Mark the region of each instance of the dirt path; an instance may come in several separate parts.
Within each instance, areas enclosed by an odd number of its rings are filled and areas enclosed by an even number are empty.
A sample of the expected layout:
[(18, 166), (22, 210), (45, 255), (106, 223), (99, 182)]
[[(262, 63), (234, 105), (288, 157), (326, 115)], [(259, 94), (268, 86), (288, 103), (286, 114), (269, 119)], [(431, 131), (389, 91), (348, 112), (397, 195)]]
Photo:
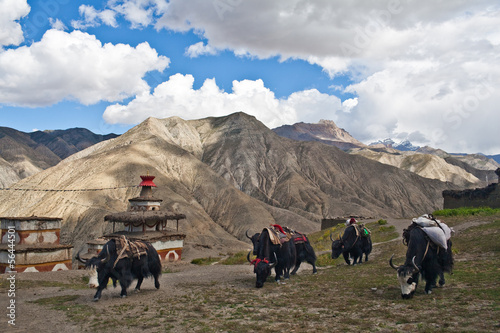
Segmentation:
[[(218, 284), (224, 287), (243, 288), (247, 289), (254, 288), (252, 281), (254, 277), (253, 270), (247, 265), (222, 265), (200, 266), (182, 262), (168, 265), (168, 269), (173, 272), (164, 274), (160, 278), (161, 289), (155, 290), (152, 279), (145, 280), (139, 293), (134, 292), (133, 288), (129, 288), (129, 297), (123, 299), (119, 297), (120, 289), (110, 286), (103, 292), (101, 300), (97, 302), (92, 301), (96, 289), (75, 289), (56, 286), (36, 286), (37, 282), (43, 284), (48, 281), (55, 285), (59, 283), (80, 283), (84, 285), (83, 279), (87, 274), (84, 270), (79, 270), (39, 273), (21, 273), (17, 275), (17, 285), (21, 286), (16, 291), (16, 327), (11, 327), (6, 325), (7, 319), (2, 325), (2, 333), (6, 327), (8, 332), (81, 332), (81, 328), (70, 323), (60, 311), (51, 309), (50, 306), (32, 303), (37, 300), (49, 298), (76, 295), (80, 304), (86, 307), (92, 307), (99, 311), (114, 306), (126, 305), (132, 307), (175, 295), (180, 296), (190, 292), (196, 292), (208, 285)], [(2, 299), (0, 303), (2, 309), (6, 308), (7, 293), (3, 289), (0, 294)], [(7, 273), (0, 278), (7, 278)]]

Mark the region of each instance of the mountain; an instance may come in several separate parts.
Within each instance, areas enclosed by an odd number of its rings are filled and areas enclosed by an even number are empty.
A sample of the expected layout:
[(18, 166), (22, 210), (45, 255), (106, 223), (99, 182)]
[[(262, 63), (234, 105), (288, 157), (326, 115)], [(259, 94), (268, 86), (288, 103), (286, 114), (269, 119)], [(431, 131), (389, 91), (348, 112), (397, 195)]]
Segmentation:
[(460, 155), (456, 154), (451, 154), (452, 157), (461, 161), (477, 169), (482, 170), (494, 170), (500, 166), (500, 165), (497, 161), (482, 154), (464, 154)]
[(500, 154), (496, 154), (498, 155), (488, 155), (487, 157), (491, 159), (492, 159), (498, 163), (500, 163)]
[(360, 155), (382, 163), (394, 166), (417, 174), (425, 178), (436, 179), (446, 182), (450, 182), (461, 187), (470, 187), (482, 181), (475, 175), (483, 175), (484, 172), (473, 168), (464, 163), (457, 160), (445, 159), (436, 155), (420, 153), (411, 151), (399, 151), (387, 148), (383, 150), (379, 149), (355, 149), (350, 151), (350, 153)]
[(420, 147), (420, 148), (416, 150), (416, 152), (426, 154), (430, 154), (438, 156), (444, 158), (450, 157), (451, 155), (443, 150), (442, 149), (438, 149), (427, 146), (423, 146), (425, 147)]
[[(158, 186), (154, 195), (163, 200), (162, 207), (187, 215), (187, 220), (179, 222), (181, 231), (187, 234), (186, 251), (216, 254), (221, 251), (249, 248), (245, 231), (257, 232), (271, 223), (287, 225), (306, 233), (319, 230), (321, 218), (352, 215), (375, 217), (413, 217), (442, 207), (442, 190), (457, 189), (453, 185), (421, 177), (413, 173), (358, 156), (348, 154), (335, 147), (318, 142), (302, 142), (280, 137), (253, 117), (240, 112), (228, 116), (186, 121), (176, 117), (164, 119), (150, 118), (118, 137), (98, 143), (67, 158), (56, 165), (16, 183), (14, 188), (53, 189), (59, 191), (12, 191), (0, 193), (0, 216), (54, 216), (63, 218), (62, 239), (74, 244), (76, 251), (87, 241), (110, 231), (112, 226), (102, 218), (107, 214), (126, 210), (128, 199), (137, 196), (139, 190), (133, 186), (139, 183), (139, 175), (147, 173), (156, 176), (155, 182)], [(92, 191), (73, 191), (76, 189), (96, 189)]]
[(442, 150), (429, 147), (415, 147), (408, 139), (398, 143), (391, 139), (380, 140), (367, 146), (353, 138), (348, 132), (336, 126), (334, 122), (323, 120), (317, 124), (298, 123), (293, 125), (282, 126), (273, 130), (280, 136), (302, 141), (316, 141), (335, 146), (349, 153), (363, 156), (370, 159), (416, 173), (423, 177), (440, 180), (446, 182), (450, 182), (462, 187), (482, 186), (490, 180), (496, 179), (495, 171), (500, 165), (493, 160), (479, 154), (450, 154)]
[(393, 145), (393, 148), (402, 151), (415, 151), (419, 149), (421, 147), (415, 146), (408, 140), (404, 140), (397, 144)]
[(292, 125), (286, 125), (273, 129), (274, 132), (280, 136), (299, 141), (316, 141), (335, 146), (343, 150), (351, 149), (352, 148), (365, 147), (365, 145), (351, 136), (348, 132), (343, 129), (338, 127), (332, 120), (320, 120), (320, 122), (315, 124), (303, 123), (303, 122)]
[(63, 159), (75, 153), (102, 141), (117, 137), (118, 135), (114, 134), (100, 135), (92, 132), (84, 128), (72, 128), (66, 130), (36, 131), (28, 134), (32, 140), (48, 148), (61, 159)]
[(480, 154), (449, 154), (442, 150), (429, 147), (422, 147), (417, 150), (417, 152), (439, 156), (445, 160), (448, 164), (460, 167), (467, 172), (475, 176), (479, 181), (483, 181), (488, 184), (497, 178), (495, 170), (500, 167), (500, 164), (487, 156)]
[(393, 140), (388, 138), (388, 139), (378, 141), (370, 144), (369, 146), (373, 147), (378, 148), (382, 147), (391, 148), (401, 151), (415, 151), (419, 149), (421, 147), (416, 146), (412, 146), (414, 145), (408, 140), (404, 140), (399, 143), (397, 143)]
[(86, 129), (80, 128), (74, 128), (65, 130), (45, 131), (38, 131), (30, 133), (26, 133), (5, 127), (0, 127), (0, 171), (1, 169), (0, 184), (1, 187), (6, 187), (26, 177), (30, 176), (57, 164), (63, 159), (75, 153), (104, 140), (116, 137), (116, 134), (100, 135), (95, 134)]

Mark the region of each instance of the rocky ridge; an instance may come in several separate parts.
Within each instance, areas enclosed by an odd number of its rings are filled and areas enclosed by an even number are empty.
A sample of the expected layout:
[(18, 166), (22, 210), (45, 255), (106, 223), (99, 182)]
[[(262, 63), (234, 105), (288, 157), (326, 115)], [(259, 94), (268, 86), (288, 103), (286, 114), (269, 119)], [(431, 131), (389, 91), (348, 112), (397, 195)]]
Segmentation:
[(309, 124), (299, 123), (292, 125), (282, 126), (274, 130), (278, 135), (300, 141), (316, 141), (335, 146), (349, 153), (363, 156), (370, 159), (416, 173), (422, 177), (449, 182), (461, 187), (483, 186), (490, 180), (495, 178), (494, 172), (500, 165), (492, 159), (480, 154), (468, 154), (464, 155), (450, 154), (442, 150), (429, 147), (415, 147), (407, 140), (398, 144), (392, 140), (388, 139), (368, 145), (363, 144), (355, 139), (346, 131), (337, 127), (333, 121), (322, 121), (316, 124)]
[(0, 127), (0, 187), (6, 187), (15, 183), (21, 179), (28, 177), (57, 164), (62, 160), (73, 154), (97, 143), (118, 136), (114, 134), (102, 135), (95, 134), (88, 130), (83, 128), (74, 128), (65, 130), (43, 131), (38, 131), (27, 133), (4, 127)]

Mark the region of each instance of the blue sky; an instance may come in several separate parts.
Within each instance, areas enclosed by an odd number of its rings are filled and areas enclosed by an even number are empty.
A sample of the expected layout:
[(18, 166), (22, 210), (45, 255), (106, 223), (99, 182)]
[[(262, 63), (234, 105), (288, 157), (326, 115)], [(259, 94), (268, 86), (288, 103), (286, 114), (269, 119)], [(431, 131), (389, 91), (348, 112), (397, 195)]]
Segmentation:
[(317, 122), (321, 119), (330, 119), (365, 144), (390, 137), (396, 140), (410, 139), (414, 144), (431, 146), (453, 152), (500, 154), (500, 144), (495, 134), (500, 120), (500, 6), (497, 1), (434, 1), (390, 0), (386, 1), (280, 0), (275, 1), (211, 0), (121, 0), (97, 1), (43, 0), (39, 1), (0, 0), (0, 112), (0, 125), (24, 131), (85, 127), (96, 133), (122, 133), (150, 116), (161, 118), (178, 116), (186, 120), (225, 115), (238, 111), (252, 114), (270, 128), (297, 122)]

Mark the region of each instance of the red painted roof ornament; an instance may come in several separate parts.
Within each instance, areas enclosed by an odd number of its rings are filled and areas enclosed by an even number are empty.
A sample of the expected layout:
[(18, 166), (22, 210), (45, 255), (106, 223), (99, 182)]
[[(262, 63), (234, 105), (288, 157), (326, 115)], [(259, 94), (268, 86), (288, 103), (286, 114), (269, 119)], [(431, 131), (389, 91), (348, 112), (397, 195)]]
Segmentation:
[(148, 171), (147, 176), (140, 176), (142, 180), (142, 182), (138, 185), (141, 187), (141, 191), (139, 197), (142, 198), (153, 198), (152, 187), (157, 187), (153, 180), (156, 176), (150, 176)]
[(148, 186), (157, 187), (153, 181), (153, 180), (155, 177), (156, 176), (151, 176), (147, 175), (145, 176), (140, 176), (142, 180), (142, 182), (138, 185), (141, 186)]

